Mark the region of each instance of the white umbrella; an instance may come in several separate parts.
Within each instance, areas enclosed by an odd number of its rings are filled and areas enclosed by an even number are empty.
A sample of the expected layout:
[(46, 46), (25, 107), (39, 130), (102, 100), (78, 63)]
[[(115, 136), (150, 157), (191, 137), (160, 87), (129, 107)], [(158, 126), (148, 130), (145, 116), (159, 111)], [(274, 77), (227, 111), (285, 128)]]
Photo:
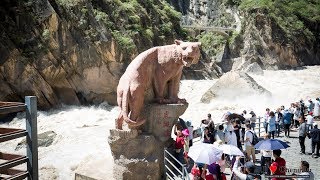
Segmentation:
[(243, 152), (237, 147), (233, 145), (223, 144), (220, 145), (214, 144), (214, 148), (215, 147), (218, 149), (222, 150), (224, 154), (232, 155), (237, 156), (244, 156)]
[(194, 162), (207, 164), (209, 165), (221, 159), (222, 154), (222, 150), (218, 149), (212, 144), (200, 143), (201, 144), (196, 144), (190, 147), (188, 154), (188, 156), (194, 160)]

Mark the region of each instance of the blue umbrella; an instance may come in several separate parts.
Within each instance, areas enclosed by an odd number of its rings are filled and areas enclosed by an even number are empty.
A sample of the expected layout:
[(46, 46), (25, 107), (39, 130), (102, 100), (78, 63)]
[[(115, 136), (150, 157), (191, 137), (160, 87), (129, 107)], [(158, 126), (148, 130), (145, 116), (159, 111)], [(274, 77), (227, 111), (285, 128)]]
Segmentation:
[(288, 145), (288, 144), (280, 140), (276, 139), (266, 139), (268, 140), (263, 140), (258, 142), (254, 147), (256, 148), (254, 149), (263, 150), (272, 150), (285, 149), (291, 146)]

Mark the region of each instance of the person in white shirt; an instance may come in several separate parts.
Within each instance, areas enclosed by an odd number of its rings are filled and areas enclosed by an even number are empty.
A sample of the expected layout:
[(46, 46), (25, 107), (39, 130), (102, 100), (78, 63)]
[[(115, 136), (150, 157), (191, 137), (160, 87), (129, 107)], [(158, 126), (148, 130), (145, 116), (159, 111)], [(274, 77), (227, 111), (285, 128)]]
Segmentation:
[(230, 145), (233, 145), (237, 147), (237, 137), (234, 131), (233, 132), (233, 128), (229, 126), (229, 127), (225, 133), (225, 142)]
[[(264, 150), (260, 150), (261, 156), (261, 168), (263, 172), (269, 175), (270, 175), (271, 172), (270, 171), (269, 167), (271, 163), (272, 153), (272, 151)], [(264, 139), (265, 140), (270, 139), (268, 132), (263, 135)]]
[(294, 125), (294, 119), (293, 119), (295, 108), (295, 103), (291, 103), (291, 105), (289, 109), (288, 109), (292, 117), (291, 118), (291, 124), (290, 128), (292, 128)]
[(270, 110), (269, 108), (266, 108), (266, 112), (264, 116), (264, 122), (263, 127), (264, 125), (265, 132), (268, 132), (268, 122)]
[(307, 131), (311, 130), (313, 128), (314, 118), (312, 115), (313, 115), (313, 112), (308, 112), (310, 113), (306, 116), (307, 124)]
[(251, 130), (251, 126), (250, 124), (246, 124), (246, 128), (244, 140), (245, 149), (247, 154), (248, 161), (252, 160), (251, 159), (251, 155), (252, 157), (253, 162), (254, 164), (256, 160), (255, 155), (255, 149), (253, 145), (252, 146), (253, 138), (253, 132)]
[(249, 115), (245, 109), (242, 114), (242, 115), (245, 119), (245, 121), (250, 121), (251, 116), (249, 112)]
[(316, 101), (314, 107), (313, 113), (314, 117), (316, 117), (320, 116), (320, 99), (318, 98), (316, 98)]
[(309, 163), (306, 161), (301, 161), (301, 166), (300, 164), (301, 172), (303, 172), (297, 175), (301, 176), (299, 175), (303, 176), (301, 175), (310, 176), (308, 177), (301, 177), (300, 179), (300, 177), (295, 180), (314, 180), (314, 174), (310, 171), (309, 167)]
[(225, 132), (222, 130), (224, 129), (223, 125), (219, 125), (217, 132), (216, 130), (215, 139), (216, 141), (221, 140), (222, 144), (225, 144), (225, 138), (226, 140), (225, 136)]

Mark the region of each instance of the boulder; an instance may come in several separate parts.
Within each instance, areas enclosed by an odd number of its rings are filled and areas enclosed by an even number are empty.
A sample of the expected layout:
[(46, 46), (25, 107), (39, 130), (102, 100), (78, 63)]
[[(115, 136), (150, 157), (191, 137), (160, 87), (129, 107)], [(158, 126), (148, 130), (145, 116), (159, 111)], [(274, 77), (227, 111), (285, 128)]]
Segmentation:
[[(238, 98), (250, 96), (255, 95), (266, 95), (270, 97), (271, 93), (263, 87), (258, 84), (255, 80), (246, 73), (244, 72), (235, 71), (231, 71), (223, 75), (201, 98), (201, 102), (205, 103), (209, 103), (212, 99), (217, 98), (223, 98), (227, 100), (232, 100)], [(236, 91), (238, 93), (233, 93)]]
[[(53, 131), (48, 131), (38, 134), (38, 147), (47, 147), (51, 145), (52, 145), (57, 134)], [(23, 139), (22, 141), (18, 143), (15, 149), (16, 150), (18, 150), (22, 148), (25, 148), (26, 144), (26, 139)]]
[(255, 62), (247, 66), (244, 70), (246, 73), (249, 73), (257, 75), (262, 75), (264, 74), (263, 70), (259, 65), (259, 64)]

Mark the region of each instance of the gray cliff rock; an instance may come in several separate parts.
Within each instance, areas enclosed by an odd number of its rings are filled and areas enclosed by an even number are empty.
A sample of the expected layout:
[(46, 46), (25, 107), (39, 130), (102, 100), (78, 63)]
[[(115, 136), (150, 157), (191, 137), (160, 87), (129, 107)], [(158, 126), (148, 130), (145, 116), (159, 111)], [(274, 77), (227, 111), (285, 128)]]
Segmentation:
[[(201, 102), (206, 103), (208, 103), (216, 98), (220, 98), (229, 100), (233, 100), (237, 98), (246, 97), (254, 95), (262, 95), (271, 96), (270, 92), (260, 85), (251, 77), (246, 73), (237, 71), (232, 71), (225, 74), (221, 77), (219, 79), (201, 98)], [(233, 93), (236, 91), (238, 93)]]

